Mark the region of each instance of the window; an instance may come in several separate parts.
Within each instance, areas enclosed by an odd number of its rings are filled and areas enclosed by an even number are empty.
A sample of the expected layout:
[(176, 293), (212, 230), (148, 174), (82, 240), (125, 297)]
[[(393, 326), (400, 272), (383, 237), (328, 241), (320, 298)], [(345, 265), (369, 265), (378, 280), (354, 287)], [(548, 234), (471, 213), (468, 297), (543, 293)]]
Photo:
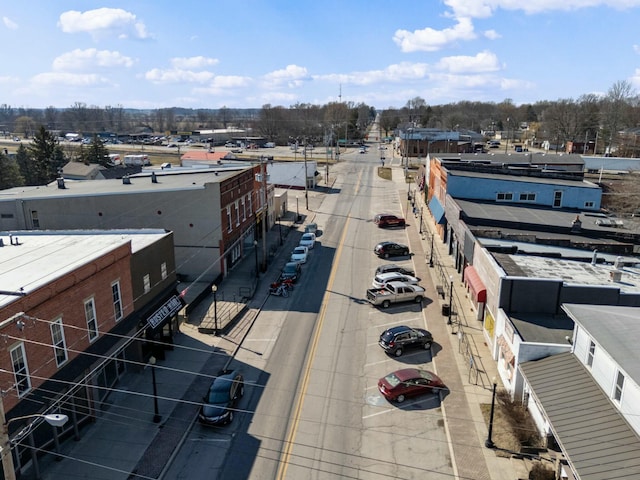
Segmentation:
[(587, 201), (586, 203), (585, 201), (584, 207), (587, 208), (593, 208), (594, 206), (594, 202), (592, 201)]
[(166, 262), (162, 262), (161, 267), (161, 277), (163, 280), (167, 278), (167, 266)]
[(232, 220), (231, 211), (231, 207), (230, 205), (226, 207), (227, 220), (228, 228), (228, 232), (231, 232), (232, 230)]
[(252, 215), (252, 199), (250, 195), (247, 196), (248, 205), (248, 209), (249, 215)]
[(147, 293), (151, 290), (150, 274), (146, 274), (143, 278), (144, 292)]
[(596, 346), (594, 342), (590, 340), (589, 348), (587, 356), (587, 365), (592, 368), (593, 364), (595, 351)]
[(236, 226), (240, 225), (240, 221), (239, 204), (237, 200), (235, 203), (235, 204)]
[(562, 191), (555, 191), (554, 193), (553, 204), (553, 208), (560, 208), (562, 205)]
[(52, 344), (54, 349), (54, 353), (56, 360), (57, 366), (60, 366), (66, 362), (68, 358), (67, 355), (66, 345), (62, 320), (62, 318), (58, 318), (58, 319), (51, 323), (50, 325), (52, 340)]
[(123, 315), (122, 301), (120, 287), (119, 282), (115, 281), (112, 285), (112, 295), (114, 310), (114, 318), (116, 322), (122, 319)]
[(241, 200), (242, 206), (242, 220), (245, 221), (247, 217), (247, 215), (246, 202), (244, 196)]
[(507, 192), (499, 192), (496, 197), (497, 201), (511, 201), (513, 198), (513, 193)]
[(33, 228), (36, 229), (40, 227), (38, 215), (38, 212), (36, 211), (31, 211), (31, 217)]
[(98, 327), (96, 314), (94, 301), (93, 298), (85, 302), (85, 315), (87, 323), (88, 335), (89, 341), (92, 342), (98, 337)]
[(536, 194), (534, 193), (520, 193), (519, 198), (520, 201), (525, 202), (535, 202), (536, 198)]
[(619, 402), (621, 399), (623, 391), (624, 383), (624, 379), (625, 381), (624, 375), (620, 372), (618, 372), (617, 375), (615, 388), (614, 393), (614, 399)]
[(26, 357), (23, 342), (10, 350), (14, 375), (14, 379), (17, 391), (19, 397), (21, 397), (31, 390), (31, 386), (28, 368), (26, 361)]
[(14, 217), (14, 215), (9, 213), (2, 213), (1, 215), (0, 213), (0, 218), (5, 219), (13, 219)]

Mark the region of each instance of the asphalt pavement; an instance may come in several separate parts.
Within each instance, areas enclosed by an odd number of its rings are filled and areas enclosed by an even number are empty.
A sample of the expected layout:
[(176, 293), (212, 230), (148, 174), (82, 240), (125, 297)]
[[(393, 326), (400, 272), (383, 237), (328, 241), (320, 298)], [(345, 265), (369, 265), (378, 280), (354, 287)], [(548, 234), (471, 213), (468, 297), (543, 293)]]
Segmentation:
[[(96, 412), (96, 422), (82, 430), (80, 440), (62, 442), (59, 457), (45, 456), (40, 464), (40, 477), (48, 480), (91, 479), (161, 479), (173, 456), (196, 419), (200, 401), (213, 376), (227, 365), (235, 347), (233, 325), (242, 323), (242, 317), (251, 314), (251, 300), (235, 294), (252, 283), (254, 291), (277, 277), (280, 263), (273, 258), (269, 268), (256, 279), (255, 256), (248, 254), (217, 287), (221, 300), (237, 310), (220, 336), (198, 332), (198, 324), (212, 313), (213, 295), (208, 295), (184, 322), (175, 337), (173, 350), (167, 351), (164, 359), (138, 373), (126, 372), (108, 398), (103, 410)], [(428, 318), (429, 328), (443, 346), (436, 361), (437, 374), (446, 379), (451, 392), (442, 404), (456, 478), (482, 480), (515, 480), (528, 477), (522, 460), (496, 455), (497, 451), (483, 447), (488, 431), (479, 405), (491, 403), (493, 380), (497, 372), (482, 332), (482, 322), (476, 320), (446, 244), (434, 240), (431, 253), (431, 234), (435, 227), (426, 207), (418, 198), (417, 209), (423, 213), (422, 223), (413, 213), (413, 206), (407, 202), (404, 214), (409, 221), (407, 232), (414, 256), (425, 261), (416, 261), (417, 277), (432, 279), (434, 286), (453, 275), (453, 299), (441, 298), (431, 285), (427, 293), (442, 304), (448, 303), (453, 310), (451, 325), (445, 315)], [(295, 225), (293, 216), (282, 224), (288, 235), (314, 219), (314, 211), (322, 204), (323, 194), (320, 188), (309, 192), (309, 211), (304, 204), (300, 210), (303, 222)], [(406, 198), (408, 188), (398, 158), (391, 157), (393, 180), (402, 198)], [(281, 242), (280, 226), (268, 231), (268, 245), (274, 245), (276, 258), (290, 251), (290, 242)], [(159, 422), (154, 422), (154, 374), (157, 393)], [(32, 470), (22, 475), (24, 479), (38, 478)], [(372, 168), (379, 168), (379, 162), (372, 162)], [(429, 267), (430, 259), (434, 260), (434, 267)], [(474, 367), (470, 369), (470, 357)]]

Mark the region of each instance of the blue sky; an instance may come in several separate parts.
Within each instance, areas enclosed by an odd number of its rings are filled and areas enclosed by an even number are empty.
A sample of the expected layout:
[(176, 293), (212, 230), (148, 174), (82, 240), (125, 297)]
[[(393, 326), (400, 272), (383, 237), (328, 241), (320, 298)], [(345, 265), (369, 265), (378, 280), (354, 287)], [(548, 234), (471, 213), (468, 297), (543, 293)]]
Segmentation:
[(0, 104), (25, 108), (68, 107), (80, 101), (88, 106), (138, 108), (188, 107), (193, 108), (258, 108), (266, 104), (288, 107), (297, 103), (324, 104), (333, 101), (363, 102), (380, 109), (404, 106), (408, 100), (418, 96), (435, 105), (467, 100), (500, 102), (509, 98), (517, 105), (539, 101), (575, 98), (587, 93), (604, 94), (617, 81), (625, 80), (640, 91), (640, 0), (367, 0), (304, 0), (164, 1), (107, 2), (55, 0), (32, 0), (28, 3), (0, 1), (0, 60)]

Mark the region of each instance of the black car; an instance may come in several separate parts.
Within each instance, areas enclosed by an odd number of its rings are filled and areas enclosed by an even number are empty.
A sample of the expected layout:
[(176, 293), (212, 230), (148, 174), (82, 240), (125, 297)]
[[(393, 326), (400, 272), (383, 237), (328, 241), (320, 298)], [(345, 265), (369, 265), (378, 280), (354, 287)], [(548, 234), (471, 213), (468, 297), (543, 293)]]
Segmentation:
[(244, 394), (244, 383), (242, 374), (237, 371), (223, 371), (219, 376), (215, 378), (211, 384), (207, 395), (203, 399), (204, 403), (201, 407), (199, 414), (199, 419), (201, 423), (208, 425), (220, 425), (232, 422), (234, 415), (234, 409)]
[(280, 276), (279, 281), (288, 280), (295, 282), (298, 280), (301, 273), (301, 267), (299, 262), (288, 262), (284, 266)]
[(415, 272), (412, 269), (403, 267), (399, 265), (393, 264), (385, 264), (378, 266), (375, 272), (376, 275), (383, 273), (397, 272), (402, 274), (411, 276), (415, 276)]
[(410, 251), (408, 246), (400, 244), (394, 242), (386, 241), (378, 244), (374, 249), (374, 253), (380, 257), (387, 258), (391, 256), (408, 256)]
[(432, 334), (424, 329), (413, 328), (406, 326), (396, 326), (386, 330), (380, 335), (379, 344), (385, 351), (386, 353), (395, 355), (397, 357), (401, 356), (406, 348), (415, 348), (430, 349), (433, 341)]

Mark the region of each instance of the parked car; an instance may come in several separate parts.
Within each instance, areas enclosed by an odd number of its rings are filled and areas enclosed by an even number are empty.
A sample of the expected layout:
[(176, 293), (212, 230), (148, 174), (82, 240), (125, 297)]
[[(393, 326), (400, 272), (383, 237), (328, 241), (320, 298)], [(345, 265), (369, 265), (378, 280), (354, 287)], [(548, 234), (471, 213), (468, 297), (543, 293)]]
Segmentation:
[(280, 283), (285, 280), (290, 280), (294, 282), (294, 284), (298, 280), (301, 273), (301, 267), (299, 263), (295, 261), (290, 262), (286, 263), (282, 270), (279, 279)]
[(379, 339), (379, 345), (384, 349), (386, 353), (399, 357), (403, 354), (405, 349), (412, 348), (430, 349), (433, 341), (433, 336), (429, 331), (422, 329), (405, 326), (395, 326), (382, 332)]
[(404, 218), (395, 215), (389, 214), (379, 214), (374, 217), (374, 222), (379, 228), (398, 227), (406, 227), (406, 222)]
[(292, 262), (302, 263), (306, 263), (308, 257), (308, 253), (309, 251), (307, 247), (303, 246), (299, 246), (295, 247), (291, 255), (290, 260)]
[(200, 408), (199, 417), (200, 422), (206, 425), (218, 425), (231, 423), (234, 417), (234, 409), (244, 394), (244, 384), (243, 375), (238, 371), (224, 371), (212, 381), (207, 394), (203, 399), (204, 403)]
[(406, 284), (415, 285), (419, 284), (420, 278), (413, 276), (406, 275), (398, 272), (389, 272), (375, 275), (372, 284), (372, 288), (383, 288), (387, 283), (392, 282), (402, 282)]
[(374, 247), (374, 253), (380, 257), (387, 258), (394, 256), (408, 256), (410, 251), (408, 246), (389, 241), (385, 241), (378, 244)]
[(438, 376), (431, 372), (414, 368), (407, 368), (390, 373), (378, 381), (378, 388), (380, 392), (387, 400), (402, 403), (406, 398), (436, 391), (446, 388), (443, 382)]
[(404, 275), (415, 276), (414, 270), (409, 268), (394, 264), (382, 264), (376, 268), (375, 274), (378, 274), (392, 272), (398, 272), (404, 274)]
[(419, 285), (412, 285), (399, 282), (389, 282), (382, 288), (371, 288), (366, 291), (366, 298), (368, 302), (375, 306), (379, 306), (386, 309), (392, 304), (411, 301), (417, 303), (422, 303), (425, 295), (425, 289)]
[(316, 238), (315, 234), (313, 233), (304, 233), (301, 238), (298, 245), (307, 247), (309, 249), (313, 249), (315, 244)]
[(315, 223), (310, 223), (305, 226), (305, 233), (312, 233), (315, 235), (316, 235), (318, 228), (317, 224)]

